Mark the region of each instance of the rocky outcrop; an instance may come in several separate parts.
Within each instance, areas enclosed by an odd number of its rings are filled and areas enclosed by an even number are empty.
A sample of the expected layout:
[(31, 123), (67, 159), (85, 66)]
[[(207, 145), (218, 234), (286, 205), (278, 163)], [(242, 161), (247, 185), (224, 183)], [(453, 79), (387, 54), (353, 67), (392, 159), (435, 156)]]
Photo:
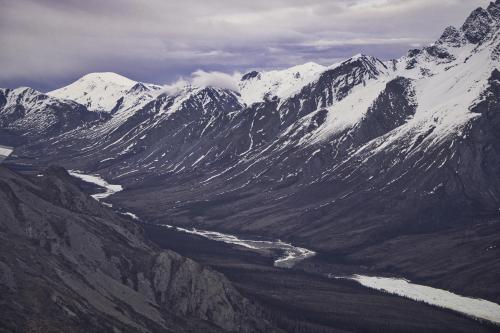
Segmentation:
[(130, 221), (117, 216), (114, 212), (82, 193), (75, 182), (64, 169), (50, 168), (44, 173), (28, 179), (0, 166), (0, 288), (2, 295), (0, 306), (0, 327), (7, 330), (30, 332), (41, 331), (64, 332), (102, 331), (131, 332), (191, 332), (195, 331), (216, 332), (269, 332), (275, 329), (262, 318), (259, 307), (241, 296), (223, 275), (170, 251), (161, 251), (143, 239), (141, 229)]
[(487, 38), (489, 34), (497, 28), (500, 20), (500, 2), (497, 0), (495, 3), (491, 2), (487, 8), (478, 8), (472, 12), (463, 25), (461, 29), (464, 34), (466, 39), (471, 43), (475, 44), (479, 44), (483, 42)]

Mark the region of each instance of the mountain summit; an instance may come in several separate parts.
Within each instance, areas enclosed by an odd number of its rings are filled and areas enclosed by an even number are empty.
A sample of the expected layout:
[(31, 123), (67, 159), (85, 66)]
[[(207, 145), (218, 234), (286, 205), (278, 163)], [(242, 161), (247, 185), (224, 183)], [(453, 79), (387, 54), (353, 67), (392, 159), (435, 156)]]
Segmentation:
[(97, 111), (110, 112), (116, 107), (119, 100), (127, 97), (132, 94), (135, 98), (139, 98), (145, 95), (153, 95), (160, 90), (160, 86), (141, 83), (137, 82), (115, 73), (109, 72), (103, 72), (101, 73), (91, 73), (86, 75), (69, 85), (47, 93), (49, 95), (57, 98), (71, 100), (79, 103), (85, 106), (91, 111)]

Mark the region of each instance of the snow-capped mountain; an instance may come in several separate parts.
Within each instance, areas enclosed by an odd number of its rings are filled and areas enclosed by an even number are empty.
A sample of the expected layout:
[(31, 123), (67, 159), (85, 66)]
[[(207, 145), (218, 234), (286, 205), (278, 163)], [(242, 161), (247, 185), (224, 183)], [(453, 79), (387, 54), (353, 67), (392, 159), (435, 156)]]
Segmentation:
[(49, 95), (61, 99), (71, 100), (83, 105), (90, 111), (113, 112), (122, 109), (128, 109), (132, 107), (137, 107), (146, 101), (151, 99), (157, 95), (161, 89), (161, 86), (137, 82), (115, 73), (107, 72), (102, 73), (92, 73), (86, 75), (69, 85), (47, 93)]
[(7, 141), (6, 137), (9, 133), (13, 135), (17, 134), (29, 138), (36, 138), (42, 136), (54, 136), (68, 131), (100, 118), (99, 114), (90, 112), (83, 106), (75, 102), (57, 99), (29, 88), (24, 87), (15, 89), (0, 89), (0, 125), (1, 129), (0, 134)]
[(325, 71), (326, 67), (315, 63), (310, 62), (303, 65), (296, 66), (283, 70), (279, 70), (260, 72), (254, 71), (247, 73), (243, 76), (239, 85), (242, 100), (249, 105), (259, 102), (263, 102), (267, 99), (277, 98), (284, 100), (298, 93), (302, 87), (318, 79), (321, 73)]
[[(126, 189), (112, 198), (117, 203), (153, 222), (186, 225), (200, 224), (205, 229), (215, 228), (237, 232), (257, 233), (295, 240), (319, 250), (347, 254), (358, 260), (368, 260), (366, 249), (375, 248), (370, 260), (397, 270), (414, 270), (413, 266), (428, 268), (427, 273), (439, 265), (470, 232), (477, 235), (478, 243), (473, 243), (478, 256), (463, 255), (459, 261), (480, 271), (484, 279), (492, 278), (483, 263), (497, 267), (490, 253), (481, 253), (481, 233), (500, 235), (498, 213), (500, 193), (500, 111), (499, 107), (500, 93), (500, 4), (498, 0), (485, 8), (476, 9), (460, 28), (448, 27), (436, 42), (420, 49), (411, 50), (401, 59), (384, 61), (365, 55), (358, 55), (332, 66), (323, 66), (311, 63), (277, 71), (249, 72), (242, 77), (239, 92), (212, 87), (187, 87), (172, 95), (162, 92), (158, 87), (135, 82), (113, 74), (91, 74), (69, 86), (49, 93), (55, 101), (72, 100), (89, 108), (110, 113), (98, 121), (92, 120), (63, 133), (17, 148), (27, 163), (49, 163), (64, 154), (64, 163), (67, 167), (95, 172), (124, 185)], [(433, 243), (415, 253), (408, 248), (410, 242)], [(403, 253), (401, 258), (391, 258), (384, 254), (384, 247)], [(419, 256), (436, 252), (431, 261), (422, 263)], [(444, 284), (452, 272), (446, 272), (435, 280)], [(424, 238), (425, 233), (435, 235), (435, 242)], [(16, 123), (7, 121), (2, 124), (6, 128)]]

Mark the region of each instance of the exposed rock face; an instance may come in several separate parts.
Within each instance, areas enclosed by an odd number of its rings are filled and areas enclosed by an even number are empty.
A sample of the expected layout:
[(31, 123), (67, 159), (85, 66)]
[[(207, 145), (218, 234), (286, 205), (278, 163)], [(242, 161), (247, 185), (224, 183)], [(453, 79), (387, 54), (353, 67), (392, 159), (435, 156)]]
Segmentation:
[(245, 81), (250, 79), (255, 78), (259, 76), (259, 73), (256, 71), (252, 71), (248, 73), (247, 73), (242, 76), (241, 81)]
[(462, 32), (456, 28), (452, 26), (448, 26), (444, 31), (442, 35), (438, 41), (438, 43), (443, 44), (447, 44), (456, 47), (462, 46), (461, 45), (465, 42)]
[(210, 332), (273, 332), (272, 326), (259, 317), (261, 313), (258, 307), (242, 297), (222, 275), (170, 251), (160, 251), (142, 239), (141, 229), (129, 221), (116, 216), (113, 212), (81, 192), (72, 178), (63, 169), (52, 168), (38, 177), (27, 179), (0, 166), (0, 288), (2, 295), (0, 318), (4, 329), (27, 332), (45, 331), (60, 332), (108, 331), (177, 332), (205, 331)]
[(476, 44), (482, 43), (489, 34), (497, 28), (499, 23), (500, 17), (500, 4), (497, 0), (495, 3), (491, 2), (487, 9), (481, 8), (475, 9), (467, 19), (461, 28), (464, 33), (466, 39), (470, 42)]
[[(244, 316), (257, 318), (259, 314), (254, 306), (237, 294), (227, 280), (220, 274), (200, 266), (190, 259), (184, 258), (173, 252), (162, 252), (156, 257), (152, 271), (153, 275), (153, 286), (157, 303), (166, 308), (171, 309), (184, 316), (194, 316), (215, 324), (228, 331), (248, 331), (270, 329), (265, 323), (261, 325), (256, 322), (252, 323), (255, 327), (249, 326)], [(250, 311), (243, 314), (242, 311)]]
[(359, 123), (354, 131), (359, 138), (354, 146), (359, 146), (362, 144), (387, 133), (401, 126), (406, 123), (408, 119), (415, 115), (417, 106), (413, 84), (411, 80), (403, 77), (399, 77), (388, 82), (384, 90), (377, 98), (369, 109), (364, 119)]

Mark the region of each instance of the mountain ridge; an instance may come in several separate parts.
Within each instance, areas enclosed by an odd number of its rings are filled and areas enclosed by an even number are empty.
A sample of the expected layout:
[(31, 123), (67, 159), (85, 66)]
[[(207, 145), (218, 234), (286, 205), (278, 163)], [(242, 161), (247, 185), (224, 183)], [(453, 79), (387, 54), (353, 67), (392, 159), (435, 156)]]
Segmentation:
[[(129, 108), (119, 108), (100, 120), (38, 142), (19, 146), (13, 161), (43, 165), (55, 161), (56, 152), (65, 157), (64, 166), (96, 173), (125, 186), (125, 190), (109, 200), (151, 222), (284, 238), (318, 250), (352, 259), (366, 256), (370, 248), (377, 251), (369, 264), (378, 269), (391, 268), (398, 272), (413, 271), (408, 262), (424, 268), (419, 252), (407, 249), (401, 238), (422, 242), (425, 234), (435, 234), (444, 244), (432, 243), (437, 253), (428, 264), (440, 262), (459, 245), (449, 239), (452, 234), (465, 241), (467, 231), (498, 222), (500, 188), (497, 170), (498, 160), (496, 117), (498, 113), (499, 21), (500, 4), (498, 0), (484, 9), (475, 10), (460, 28), (447, 28), (435, 43), (409, 52), (399, 59), (384, 62), (365, 55), (359, 55), (330, 67), (310, 65), (274, 72), (269, 78), (264, 71), (243, 74), (240, 93), (213, 87), (188, 87), (173, 95), (160, 93)], [(481, 271), (490, 282), (497, 269), (485, 270), (484, 264), (497, 265), (489, 255), (481, 255), (479, 242), (472, 245), (480, 254), (477, 259), (462, 254), (464, 263)], [(441, 285), (453, 285), (453, 272), (443, 272), (439, 278), (427, 269), (419, 278)], [(394, 243), (406, 257), (393, 259), (379, 250)], [(486, 292), (475, 284), (458, 283), (453, 287), (483, 296)], [(487, 282), (495, 289), (498, 284)]]
[(263, 318), (261, 309), (240, 295), (227, 279), (220, 274), (172, 251), (158, 249), (144, 238), (139, 226), (119, 216), (82, 192), (74, 180), (64, 169), (52, 167), (37, 176), (25, 177), (0, 165), (0, 189), (2, 254), (0, 258), (0, 285), (4, 301), (1, 305), (0, 326), (8, 330), (64, 332), (68, 330), (81, 333), (90, 330), (108, 331), (181, 332), (203, 331), (214, 332), (226, 331), (231, 332), (279, 331)]

